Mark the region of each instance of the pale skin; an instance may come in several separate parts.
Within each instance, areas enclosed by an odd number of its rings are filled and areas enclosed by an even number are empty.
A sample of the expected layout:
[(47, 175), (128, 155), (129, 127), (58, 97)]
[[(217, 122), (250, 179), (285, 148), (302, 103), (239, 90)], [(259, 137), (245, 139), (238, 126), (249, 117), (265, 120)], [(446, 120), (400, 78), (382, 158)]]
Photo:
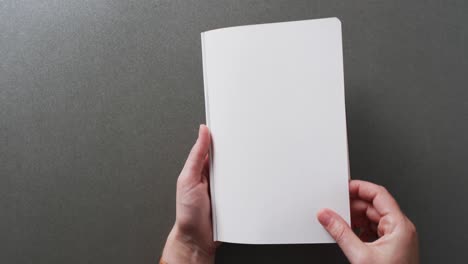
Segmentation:
[[(351, 263), (361, 264), (374, 263), (419, 263), (418, 237), (414, 224), (403, 214), (394, 198), (384, 187), (368, 182), (356, 180), (351, 180), (349, 185), (352, 227), (361, 230), (357, 236), (351, 228), (339, 215), (329, 209), (322, 209), (317, 214), (318, 220), (333, 238)], [(176, 221), (167, 239), (161, 259), (161, 263), (214, 263), (215, 254), (218, 243), (213, 241), (209, 189), (208, 154), (211, 140), (209, 129), (201, 124), (198, 138), (190, 153), (177, 181), (176, 208)]]

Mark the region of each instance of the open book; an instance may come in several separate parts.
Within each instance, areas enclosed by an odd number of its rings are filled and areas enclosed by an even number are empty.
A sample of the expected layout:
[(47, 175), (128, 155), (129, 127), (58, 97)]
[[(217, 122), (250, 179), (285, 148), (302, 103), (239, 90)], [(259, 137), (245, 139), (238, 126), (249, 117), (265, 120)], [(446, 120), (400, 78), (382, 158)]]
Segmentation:
[(312, 243), (327, 243), (334, 242), (315, 217), (320, 208), (329, 208), (335, 211), (350, 223), (348, 182), (349, 176), (345, 108), (341, 29), (340, 20), (333, 18), (312, 20), (243, 26), (219, 29), (202, 33), (203, 65), (207, 124), (212, 134), (210, 175), (214, 240), (227, 242), (255, 244)]

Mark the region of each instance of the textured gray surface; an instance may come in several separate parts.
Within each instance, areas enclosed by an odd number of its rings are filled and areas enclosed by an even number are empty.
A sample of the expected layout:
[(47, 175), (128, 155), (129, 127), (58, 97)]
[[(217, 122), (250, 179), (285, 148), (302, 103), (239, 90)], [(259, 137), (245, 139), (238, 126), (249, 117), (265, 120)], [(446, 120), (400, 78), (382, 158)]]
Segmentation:
[[(284, 1), (156, 0), (129, 1), (119, 0), (74, 1), (68, 0), (24, 1), (5, 0), (0, 5), (0, 263), (153, 263), (158, 256), (174, 218), (174, 195), (176, 178), (196, 134), (197, 125), (204, 121), (200, 31), (227, 26), (337, 16), (343, 22), (347, 113), (352, 177), (370, 180), (388, 187), (420, 231), (422, 263), (459, 263), (468, 258), (468, 234), (464, 226), (468, 221), (468, 169), (466, 165), (468, 144), (468, 53), (468, 1), (453, 1), (382, 1), (375, 0), (359, 1), (325, 0)], [(315, 263), (345, 262), (336, 245), (302, 245), (268, 246), (223, 245), (218, 252), (218, 263)]]

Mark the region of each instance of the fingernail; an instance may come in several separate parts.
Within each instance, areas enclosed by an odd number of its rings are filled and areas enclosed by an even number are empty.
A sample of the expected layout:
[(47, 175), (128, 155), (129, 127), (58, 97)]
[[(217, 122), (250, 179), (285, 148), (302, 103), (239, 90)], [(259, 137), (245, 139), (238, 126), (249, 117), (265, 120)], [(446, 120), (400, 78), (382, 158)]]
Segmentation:
[(323, 211), (319, 213), (318, 218), (319, 222), (324, 226), (328, 226), (332, 219), (332, 214), (327, 211)]

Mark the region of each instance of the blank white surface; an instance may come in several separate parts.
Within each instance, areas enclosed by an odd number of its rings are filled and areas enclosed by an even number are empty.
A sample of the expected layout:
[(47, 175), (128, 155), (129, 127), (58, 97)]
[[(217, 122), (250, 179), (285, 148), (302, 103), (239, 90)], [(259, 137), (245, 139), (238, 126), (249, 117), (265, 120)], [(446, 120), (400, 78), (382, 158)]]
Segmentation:
[(211, 178), (214, 230), (215, 240), (238, 243), (266, 244), (289, 243), (328, 243), (333, 241), (316, 219), (316, 214), (320, 208), (331, 208), (349, 221), (348, 166), (341, 33), (341, 26), (338, 18), (323, 19), (236, 27), (215, 30), (202, 33), (205, 91), (207, 122), (213, 137)]

